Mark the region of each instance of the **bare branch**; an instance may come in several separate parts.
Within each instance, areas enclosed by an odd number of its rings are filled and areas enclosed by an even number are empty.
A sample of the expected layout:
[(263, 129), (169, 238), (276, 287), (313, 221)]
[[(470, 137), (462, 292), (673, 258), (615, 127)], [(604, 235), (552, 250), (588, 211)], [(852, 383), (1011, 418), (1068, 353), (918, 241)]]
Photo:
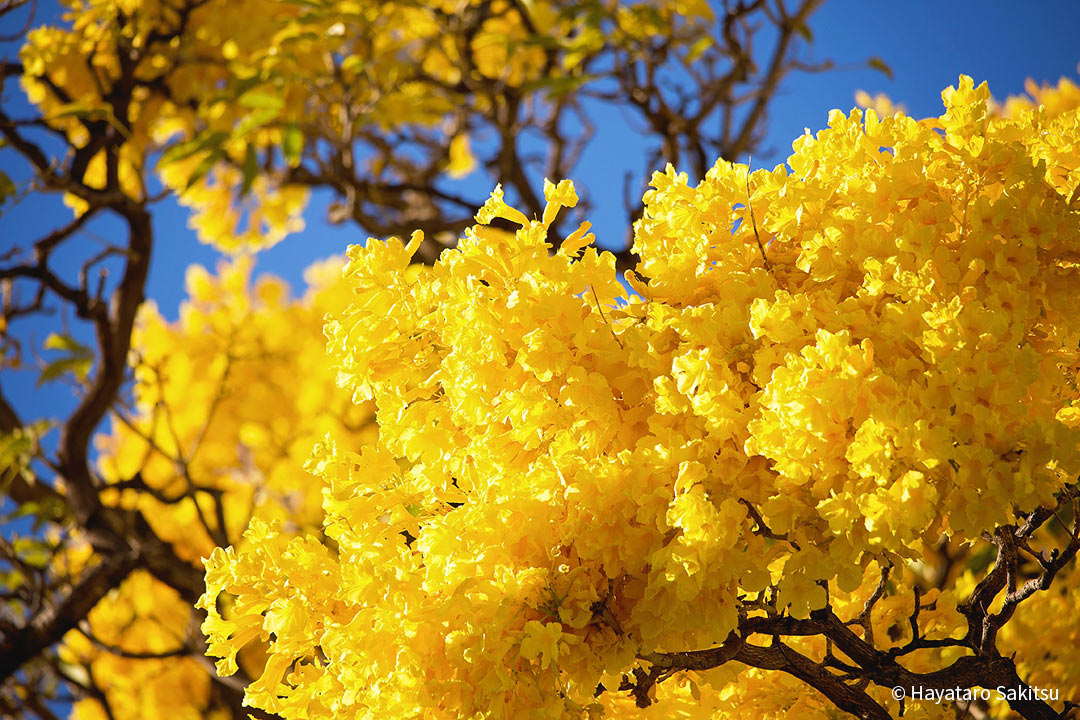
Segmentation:
[(69, 594), (58, 603), (46, 607), (14, 632), (6, 633), (0, 641), (0, 682), (4, 681), (25, 662), (60, 640), (66, 632), (76, 627), (98, 601), (119, 584), (137, 564), (138, 555), (130, 550), (103, 557), (97, 566), (86, 572)]

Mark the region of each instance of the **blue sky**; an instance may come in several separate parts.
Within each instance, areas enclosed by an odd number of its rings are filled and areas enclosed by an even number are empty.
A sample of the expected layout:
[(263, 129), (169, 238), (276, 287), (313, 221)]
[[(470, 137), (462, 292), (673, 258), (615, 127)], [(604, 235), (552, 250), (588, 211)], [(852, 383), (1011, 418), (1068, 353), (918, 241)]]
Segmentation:
[[(871, 2), (867, 0), (828, 0), (809, 23), (815, 40), (800, 56), (807, 61), (834, 60), (838, 69), (824, 74), (790, 76), (771, 105), (767, 141), (754, 159), (754, 167), (771, 166), (786, 159), (791, 141), (807, 128), (814, 132), (824, 126), (831, 108), (851, 109), (856, 89), (885, 93), (918, 118), (941, 113), (940, 91), (963, 73), (988, 82), (997, 98), (1022, 93), (1026, 77), (1043, 83), (1078, 75), (1075, 29), (1080, 27), (1080, 3), (1044, 0), (1029, 3), (958, 1)], [(628, 169), (640, 176), (645, 152), (641, 139), (627, 127), (627, 112), (605, 107), (596, 113), (597, 137), (572, 177), (581, 192), (590, 194), (596, 208), (589, 218), (600, 244), (619, 245), (626, 233), (622, 199), (623, 173)], [(184, 270), (191, 262), (213, 267), (221, 256), (198, 242), (186, 225), (187, 211), (168, 200), (155, 209), (155, 251), (147, 293), (167, 317), (174, 318), (184, 295)], [(363, 242), (367, 236), (353, 224), (331, 228), (323, 220), (328, 194), (315, 193), (307, 215), (307, 229), (258, 256), (257, 271), (283, 276), (298, 294), (303, 291), (302, 270), (314, 260), (342, 252), (348, 244)], [(0, 250), (40, 235), (65, 221), (61, 210), (30, 200), (0, 209)], [(60, 415), (70, 402), (70, 389), (58, 384), (35, 390), (36, 371), (6, 372), (0, 384), (26, 416), (40, 416), (43, 407)], [(893, 69), (893, 79), (865, 64), (871, 56), (881, 57)], [(38, 345), (56, 324), (22, 329)], [(38, 22), (56, 17), (56, 0), (41, 1)], [(0, 151), (0, 166), (13, 176), (19, 174), (11, 155)], [(474, 181), (471, 195), (482, 200), (490, 190), (488, 180)], [(1, 22), (0, 34), (11, 32), (25, 17), (20, 14)], [(79, 258), (73, 255), (60, 264), (77, 267)], [(13, 54), (9, 44), (0, 48), (6, 57)], [(10, 83), (5, 95), (15, 94), (15, 83)]]

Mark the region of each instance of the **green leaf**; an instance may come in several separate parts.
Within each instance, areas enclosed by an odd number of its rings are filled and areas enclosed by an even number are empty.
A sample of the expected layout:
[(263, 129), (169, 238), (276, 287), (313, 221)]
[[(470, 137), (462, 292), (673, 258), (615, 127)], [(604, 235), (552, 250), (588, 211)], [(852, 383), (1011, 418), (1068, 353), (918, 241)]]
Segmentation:
[(562, 76), (558, 77), (545, 77), (523, 84), (522, 88), (527, 91), (534, 91), (542, 89), (546, 89), (550, 98), (560, 98), (576, 91), (583, 85), (594, 79), (594, 76)]
[(254, 181), (259, 171), (257, 154), (254, 145), (249, 144), (246, 149), (245, 159), (243, 167), (243, 182), (240, 195), (245, 198), (250, 192)]
[(15, 553), (23, 563), (39, 569), (45, 569), (49, 564), (53, 556), (53, 548), (47, 541), (33, 537), (18, 537), (11, 544)]
[(4, 471), (13, 470), (17, 473), (25, 468), (34, 452), (36, 443), (33, 434), (24, 428), (16, 428), (13, 432), (0, 437), (0, 466)]
[(296, 124), (290, 123), (285, 129), (283, 144), (283, 152), (286, 160), (293, 168), (299, 164), (304, 145), (304, 137), (302, 132)]
[(12, 511), (2, 516), (2, 520), (5, 525), (19, 518), (37, 514), (40, 512), (41, 508), (40, 504), (36, 502), (30, 501), (19, 505)]
[(0, 587), (8, 592), (15, 590), (26, 583), (25, 577), (20, 573), (13, 570), (9, 571), (0, 572)]
[(893, 72), (889, 65), (884, 62), (881, 58), (875, 56), (870, 58), (868, 61), (868, 66), (872, 69), (878, 70), (884, 74), (891, 80), (894, 78)]
[(205, 156), (189, 177), (186, 185), (184, 189), (185, 192), (206, 176), (216, 163), (222, 159), (225, 155), (224, 150), (217, 148)]
[(130, 133), (117, 118), (110, 106), (97, 106), (84, 103), (68, 103), (59, 110), (51, 115), (46, 119), (53, 120), (74, 117), (82, 121), (99, 121), (103, 120), (123, 135), (126, 139), (130, 139)]
[(7, 199), (15, 194), (16, 188), (14, 184), (6, 173), (0, 171), (0, 204), (3, 204)]
[(44, 342), (44, 349), (62, 352), (63, 356), (47, 364), (43, 370), (37, 381), (37, 386), (53, 381), (68, 373), (72, 373), (80, 381), (84, 381), (89, 374), (93, 361), (93, 352), (70, 336), (63, 334), (51, 333)]
[(279, 110), (271, 108), (262, 108), (253, 111), (241, 119), (234, 129), (233, 138), (243, 138), (254, 130), (264, 126), (270, 122), (277, 119), (279, 115)]
[(189, 157), (201, 151), (218, 149), (229, 136), (228, 132), (221, 131), (201, 133), (192, 139), (179, 143), (170, 147), (163, 152), (158, 164), (161, 167)]
[(43, 347), (50, 350), (61, 350), (70, 354), (88, 357), (92, 356), (92, 351), (87, 347), (78, 342), (68, 335), (55, 333), (51, 333), (45, 340)]
[(499, 37), (500, 42), (504, 42), (510, 44), (508, 51), (514, 49), (514, 44), (519, 43), (526, 46), (538, 46), (546, 49), (559, 51), (567, 48), (569, 43), (562, 38), (541, 34), (534, 34), (520, 40), (520, 41), (508, 35), (503, 35)]
[(225, 91), (215, 96), (215, 99), (225, 99), (233, 101), (258, 86), (265, 84), (264, 80), (257, 74), (246, 77), (243, 77), (236, 80)]
[(370, 60), (360, 55), (351, 55), (342, 61), (342, 70), (349, 73), (361, 73)]
[(80, 381), (84, 381), (88, 376), (93, 364), (92, 358), (72, 356), (68, 356), (47, 364), (41, 373), (36, 383), (37, 387), (56, 380), (68, 373), (72, 374)]
[(326, 42), (326, 36), (309, 30), (290, 35), (280, 42), (279, 48), (287, 48), (290, 46), (305, 43), (315, 43)]
[(700, 38), (691, 45), (687, 54), (686, 59), (686, 63), (693, 63), (703, 55), (714, 43), (713, 38), (707, 35)]
[(261, 91), (252, 90), (245, 93), (239, 97), (238, 102), (243, 106), (255, 109), (267, 109), (280, 110), (284, 105), (284, 99), (279, 95)]
[(97, 107), (85, 104), (75, 103), (70, 103), (65, 105), (59, 110), (50, 115), (47, 119), (52, 120), (73, 117), (80, 119), (101, 119), (108, 111), (103, 107)]
[(800, 22), (793, 28), (808, 42), (813, 42), (813, 35), (807, 24), (804, 22)]
[(6, 525), (20, 518), (33, 517), (32, 531), (36, 536), (44, 524), (48, 522), (62, 522), (65, 518), (67, 510), (63, 501), (55, 499), (52, 495), (48, 495), (45, 499), (40, 502), (32, 501), (23, 503), (15, 507), (12, 511), (0, 516), (0, 525)]

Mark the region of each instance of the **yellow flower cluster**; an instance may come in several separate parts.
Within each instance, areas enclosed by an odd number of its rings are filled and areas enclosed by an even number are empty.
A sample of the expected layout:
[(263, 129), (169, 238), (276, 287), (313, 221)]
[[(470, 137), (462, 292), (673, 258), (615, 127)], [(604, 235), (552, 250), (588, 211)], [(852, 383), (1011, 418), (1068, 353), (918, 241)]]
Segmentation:
[[(349, 294), (340, 277), (341, 259), (332, 260), (308, 270), (309, 293), (300, 300), (290, 299), (283, 281), (265, 276), (251, 283), (251, 258), (239, 258), (221, 266), (215, 276), (195, 265), (187, 273), (188, 298), (177, 322), (166, 322), (151, 303), (142, 309), (133, 343), (131, 362), (135, 372), (134, 407), (130, 415), (114, 416), (110, 435), (99, 437), (99, 473), (106, 485), (101, 497), (106, 504), (137, 508), (179, 557), (196, 564), (220, 542), (245, 546), (241, 533), (252, 522), (280, 521), (283, 533), (311, 532), (321, 526), (321, 480), (298, 471), (315, 441), (329, 432), (352, 443), (373, 442), (376, 432), (369, 408), (355, 405), (335, 386), (335, 374), (326, 364), (320, 325), (325, 311), (346, 301)], [(75, 630), (67, 634), (60, 654), (66, 663), (85, 666), (105, 693), (115, 719), (152, 717), (203, 718), (205, 707), (216, 708), (208, 670), (191, 656), (144, 659), (137, 656), (173, 652), (191, 643), (193, 609), (171, 589), (139, 570), (89, 613), (89, 636)], [(100, 703), (88, 698), (76, 704), (75, 718), (106, 718)], [(246, 670), (258, 677), (264, 664), (256, 643), (242, 655)], [(119, 647), (127, 656), (107, 650)]]
[[(723, 641), (737, 623), (737, 603), (775, 587), (780, 607), (801, 618), (830, 599), (841, 614), (857, 615), (885, 562), (917, 558), (944, 533), (960, 543), (1043, 503), (1080, 473), (1080, 418), (1075, 407), (1078, 342), (1080, 112), (1030, 106), (1004, 118), (991, 112), (989, 90), (963, 77), (943, 94), (945, 113), (932, 122), (860, 111), (830, 114), (828, 129), (798, 139), (788, 163), (767, 172), (719, 161), (696, 188), (672, 169), (655, 174), (633, 247), (641, 258), (627, 298), (609, 255), (586, 246), (585, 227), (558, 246), (547, 237), (554, 214), (577, 201), (570, 184), (548, 184), (543, 219), (528, 219), (495, 193), (463, 240), (428, 269), (409, 265), (420, 238), (350, 248), (345, 277), (354, 295), (334, 312), (325, 329), (341, 386), (377, 407), (379, 442), (358, 448), (335, 437), (318, 444), (307, 468), (324, 479), (325, 542), (284, 536), (271, 524), (253, 523), (244, 548), (216, 549), (206, 562), (209, 648), (225, 673), (249, 639), (270, 636), (268, 670), (248, 693), (249, 703), (288, 718), (547, 718), (615, 716), (829, 717), (828, 709), (793, 681), (730, 667), (661, 685), (662, 710), (639, 710), (614, 691), (641, 653), (708, 648)], [(874, 609), (881, 638), (910, 611), (911, 598), (895, 594)], [(922, 619), (943, 633), (956, 626), (956, 594), (944, 593)], [(513, 236), (485, 226), (496, 216), (522, 225)], [(232, 620), (215, 610), (222, 597), (236, 597)], [(923, 703), (912, 717), (945, 712)]]

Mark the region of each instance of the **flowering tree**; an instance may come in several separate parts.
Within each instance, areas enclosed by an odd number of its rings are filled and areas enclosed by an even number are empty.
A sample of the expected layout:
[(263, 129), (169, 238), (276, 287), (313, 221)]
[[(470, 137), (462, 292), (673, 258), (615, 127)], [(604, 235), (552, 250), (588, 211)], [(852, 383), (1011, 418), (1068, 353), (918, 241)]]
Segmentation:
[[(344, 276), (354, 295), (327, 319), (330, 358), (355, 400), (375, 403), (379, 440), (361, 447), (328, 435), (306, 466), (325, 481), (323, 538), (283, 534), (272, 522), (252, 521), (243, 548), (215, 549), (207, 562), (204, 630), (222, 675), (236, 671), (236, 656), (255, 637), (270, 639), (265, 669), (247, 691), (247, 703), (289, 718), (384, 717), (836, 717), (838, 710), (863, 718), (1066, 717), (1079, 697), (1076, 552), (1080, 549), (1080, 409), (1076, 403), (1080, 332), (1074, 294), (1080, 280), (1080, 94), (1071, 83), (1000, 113), (985, 86), (963, 77), (944, 92), (945, 114), (925, 121), (867, 110), (831, 114), (828, 129), (798, 139), (786, 166), (756, 171), (720, 159), (696, 186), (672, 169), (654, 174), (633, 244), (641, 263), (619, 283), (613, 255), (593, 249), (586, 224), (562, 240), (552, 230), (577, 197), (569, 181), (544, 186), (545, 209), (533, 217), (507, 204), (498, 188), (459, 243), (429, 268), (411, 264), (425, 237), (351, 247)], [(520, 226), (513, 234), (491, 227), (496, 218)]]
[[(328, 190), (327, 216), (379, 236), (425, 231), (410, 261), (430, 264), (465, 231), (488, 189), (498, 181), (527, 214), (544, 213), (543, 177), (568, 177), (591, 140), (590, 104), (616, 103), (642, 122), (655, 167), (672, 161), (703, 177), (714, 157), (746, 154), (761, 140), (768, 104), (790, 71), (813, 70), (795, 51), (820, 0), (737, 2), (718, 8), (690, 0), (631, 2), (468, 0), (431, 3), (360, 0), (65, 0), (64, 22), (26, 31), (20, 55), (0, 61), (0, 207), (5, 213), (0, 259), (0, 490), (0, 715), (50, 718), (67, 702), (79, 717), (263, 717), (273, 711), (242, 706), (248, 682), (279, 661), (257, 628), (227, 678), (212, 672), (198, 628), (207, 614), (193, 607), (205, 588), (202, 561), (216, 547), (246, 548), (245, 529), (275, 527), (276, 538), (297, 535), (336, 547), (322, 523), (322, 477), (301, 470), (313, 444), (328, 434), (345, 448), (374, 443), (373, 407), (352, 404), (322, 352), (321, 317), (348, 304), (352, 289), (323, 267), (305, 298), (290, 300), (279, 281), (252, 280), (245, 256), (300, 229), (310, 189)], [(177, 321), (168, 322), (144, 299), (150, 264), (162, 248), (155, 231), (168, 198), (190, 208), (192, 227), (202, 240), (238, 257), (217, 272), (189, 271), (189, 299)], [(11, 400), (16, 370), (40, 358), (40, 383), (67, 382), (75, 392), (63, 413)], [(4, 27), (17, 27), (36, 2), (1, 0)], [(244, 607), (223, 598), (210, 617), (240, 618)], [(25, 226), (12, 220), (26, 203), (43, 219)], [(629, 245), (616, 254), (621, 268), (635, 265)], [(495, 218), (492, 230), (513, 230), (510, 220)], [(640, 203), (628, 202), (628, 217), (640, 216)], [(575, 220), (563, 213), (552, 230)]]
[[(10, 203), (50, 196), (67, 204), (72, 219), (0, 249), (0, 369), (7, 373), (34, 351), (26, 330), (52, 310), (67, 314), (47, 338), (40, 382), (68, 381), (76, 392), (70, 412), (55, 425), (0, 396), (0, 486), (7, 511), (0, 546), (0, 712), (49, 719), (69, 699), (78, 717), (760, 717), (1069, 717), (1079, 696), (1077, 379), (1078, 89), (1068, 82), (999, 107), (967, 78), (946, 92), (943, 117), (920, 121), (890, 112), (835, 113), (827, 130), (798, 139), (786, 166), (757, 171), (729, 162), (755, 147), (770, 98), (797, 61), (793, 49), (817, 3), (590, 2), (289, 0), (72, 0), (65, 25), (31, 30), (19, 59), (0, 64), (0, 78), (19, 78), (33, 112), (0, 107), (5, 162), (0, 198)], [(590, 138), (587, 102), (618, 102), (643, 119), (656, 151), (649, 164), (687, 167), (655, 174), (626, 249), (599, 253), (581, 219), (588, 205), (566, 180)], [(249, 254), (298, 230), (310, 188), (330, 189), (329, 216), (384, 238), (311, 271), (307, 296), (290, 300), (280, 281), (251, 278)], [(158, 203), (169, 196), (189, 207), (200, 238), (238, 256), (217, 271), (189, 270), (189, 300), (173, 323), (144, 301)], [(485, 204), (455, 180), (475, 171), (500, 187)], [(754, 53), (754, 27), (766, 22), (775, 33), (770, 54)], [(0, 2), (4, 15), (31, 3)], [(548, 151), (532, 158), (526, 137)]]

